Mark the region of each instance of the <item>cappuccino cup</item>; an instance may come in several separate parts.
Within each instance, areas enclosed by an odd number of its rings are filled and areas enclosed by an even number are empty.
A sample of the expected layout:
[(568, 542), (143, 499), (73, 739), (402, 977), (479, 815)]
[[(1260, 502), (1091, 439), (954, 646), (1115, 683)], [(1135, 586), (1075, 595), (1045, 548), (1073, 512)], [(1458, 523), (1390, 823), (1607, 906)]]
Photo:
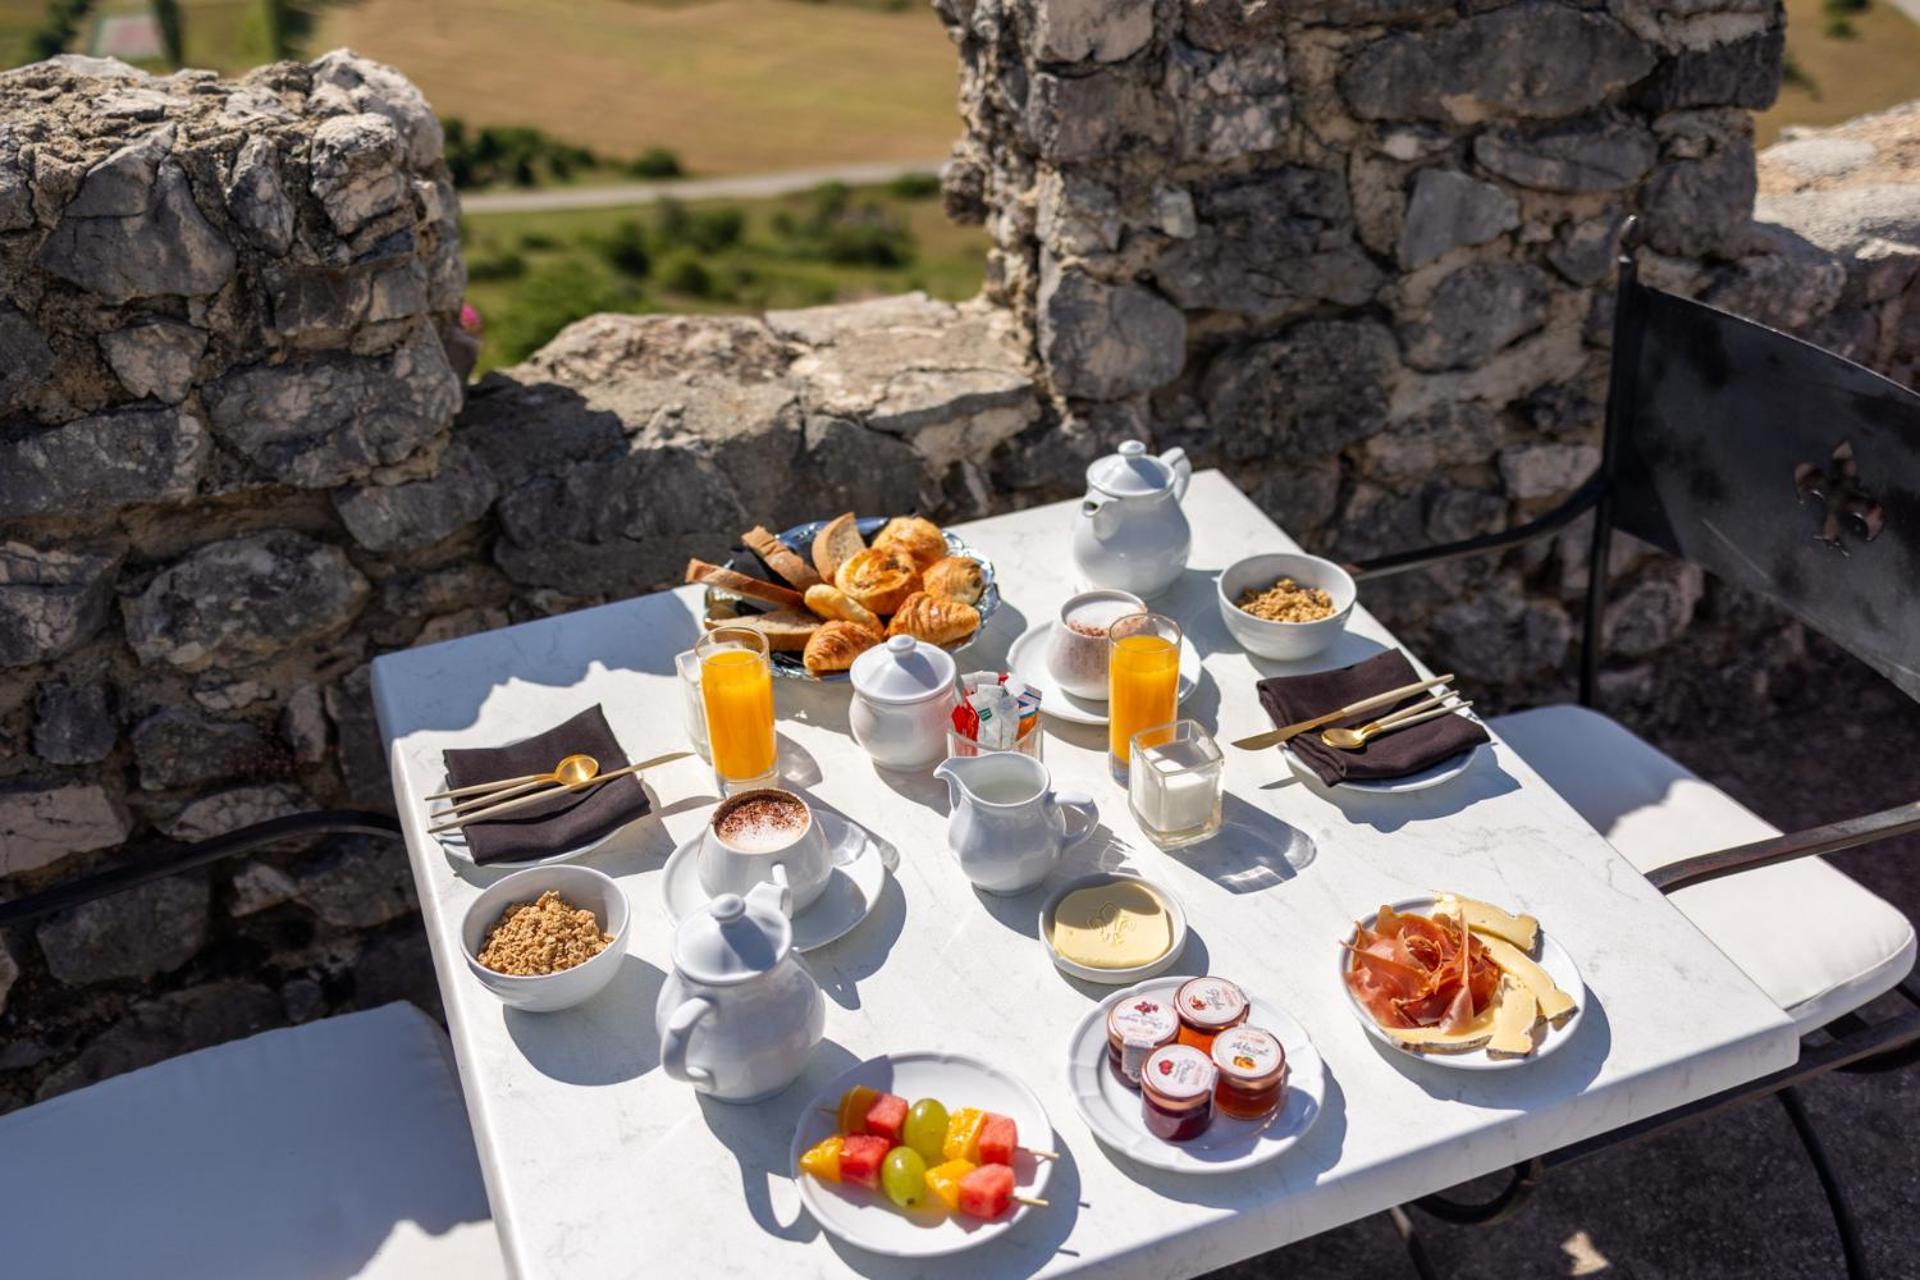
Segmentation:
[(828, 843), (806, 802), (794, 793), (778, 788), (760, 788), (731, 795), (716, 808), (704, 833), (698, 863), (699, 881), (707, 895), (736, 894), (743, 896), (763, 881), (781, 886), (788, 915), (801, 913), (819, 897), (831, 876), (833, 865)]
[(1063, 603), (1049, 634), (1045, 655), (1048, 672), (1058, 687), (1071, 696), (1104, 703), (1109, 698), (1108, 629), (1119, 617), (1147, 612), (1141, 598), (1117, 589), (1100, 589), (1080, 593)]

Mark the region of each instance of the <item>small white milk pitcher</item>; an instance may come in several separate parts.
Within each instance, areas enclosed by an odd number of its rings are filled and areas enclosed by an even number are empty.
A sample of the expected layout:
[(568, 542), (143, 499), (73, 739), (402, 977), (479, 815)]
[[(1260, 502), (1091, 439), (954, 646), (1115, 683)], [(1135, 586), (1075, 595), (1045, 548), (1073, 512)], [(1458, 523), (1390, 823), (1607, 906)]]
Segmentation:
[[(1038, 759), (1012, 750), (946, 759), (933, 773), (948, 783), (951, 805), (948, 829), (949, 847), (968, 879), (980, 890), (999, 895), (1019, 894), (1039, 884), (1064, 852), (1093, 833), (1099, 818), (1094, 798), (1081, 792), (1054, 792), (1049, 771)], [(1068, 814), (1078, 820), (1076, 828), (1069, 830)]]

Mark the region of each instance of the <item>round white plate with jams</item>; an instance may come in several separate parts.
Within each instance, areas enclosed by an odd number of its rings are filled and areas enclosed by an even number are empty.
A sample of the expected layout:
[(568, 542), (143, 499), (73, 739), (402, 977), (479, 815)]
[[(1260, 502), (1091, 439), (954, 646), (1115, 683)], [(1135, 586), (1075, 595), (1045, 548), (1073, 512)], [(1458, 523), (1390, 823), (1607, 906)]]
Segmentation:
[(1121, 1001), (1149, 996), (1170, 1002), (1186, 976), (1154, 978), (1109, 997), (1082, 1019), (1070, 1037), (1066, 1079), (1077, 1110), (1102, 1144), (1144, 1165), (1175, 1172), (1208, 1175), (1237, 1171), (1275, 1159), (1297, 1144), (1318, 1118), (1326, 1096), (1325, 1065), (1303, 1026), (1283, 1009), (1250, 993), (1249, 1025), (1264, 1028), (1281, 1041), (1289, 1068), (1282, 1106), (1265, 1121), (1240, 1121), (1217, 1112), (1206, 1131), (1185, 1142), (1168, 1142), (1146, 1130), (1140, 1093), (1125, 1086), (1108, 1066), (1107, 1013)]
[[(860, 1084), (908, 1099), (937, 1098), (950, 1108), (973, 1107), (1013, 1118), (1021, 1146), (1056, 1151), (1060, 1147), (1044, 1107), (1031, 1089), (1017, 1078), (975, 1057), (930, 1050), (878, 1056), (847, 1070), (804, 1107), (791, 1144), (789, 1167), (794, 1171), (803, 1204), (825, 1231), (859, 1248), (891, 1257), (927, 1257), (960, 1252), (996, 1239), (1037, 1209), (1018, 1204), (995, 1221), (982, 1221), (946, 1211), (937, 1199), (911, 1212), (896, 1207), (883, 1192), (852, 1184), (824, 1183), (799, 1171), (800, 1155), (835, 1132), (838, 1103), (846, 1090)], [(1014, 1168), (1016, 1194), (1044, 1199), (1053, 1163), (1017, 1153)]]
[[(1050, 673), (1046, 660), (1046, 641), (1053, 623), (1046, 620), (1029, 628), (1010, 645), (1007, 660), (1009, 670), (1041, 694), (1041, 712), (1069, 722), (1092, 725), (1107, 725), (1110, 719), (1107, 702), (1073, 696), (1061, 689)], [(1201, 659), (1192, 641), (1182, 636), (1177, 701), (1184, 701), (1197, 688), (1201, 674)]]

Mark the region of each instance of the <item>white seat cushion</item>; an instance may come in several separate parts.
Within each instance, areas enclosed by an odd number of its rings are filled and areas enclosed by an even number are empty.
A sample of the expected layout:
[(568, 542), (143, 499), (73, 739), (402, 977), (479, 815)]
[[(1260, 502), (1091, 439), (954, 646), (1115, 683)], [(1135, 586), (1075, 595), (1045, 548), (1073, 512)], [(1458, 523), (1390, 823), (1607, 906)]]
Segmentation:
[[(1795, 1020), (1803, 1034), (1865, 1003), (1898, 983), (1913, 966), (1917, 946), (1914, 927), (1899, 911), (1820, 858), (1805, 858), (1684, 888), (1671, 895), (1672, 902)], [(1778, 835), (1773, 827), (1605, 715), (1579, 706), (1553, 706), (1496, 718), (1490, 726), (1633, 865), (1644, 873), (1676, 861)]]
[(0, 1117), (0, 1273), (43, 1280), (89, 1280), (120, 1276), (165, 1280), (487, 1279), (505, 1274), (448, 1045), (438, 1027), (415, 1007), (399, 1003), (240, 1040), (184, 1055)]

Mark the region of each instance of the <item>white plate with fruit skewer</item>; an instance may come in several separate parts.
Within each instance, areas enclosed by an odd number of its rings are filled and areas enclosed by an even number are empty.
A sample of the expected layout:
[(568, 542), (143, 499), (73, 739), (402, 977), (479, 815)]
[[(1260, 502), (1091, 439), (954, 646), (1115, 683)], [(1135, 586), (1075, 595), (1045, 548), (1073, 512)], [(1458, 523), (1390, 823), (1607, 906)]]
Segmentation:
[(1277, 1158), (1297, 1144), (1318, 1118), (1326, 1097), (1325, 1065), (1303, 1026), (1285, 1010), (1249, 992), (1247, 1025), (1265, 1029), (1282, 1044), (1286, 1065), (1285, 1087), (1278, 1110), (1262, 1121), (1240, 1120), (1216, 1111), (1204, 1132), (1178, 1143), (1150, 1133), (1142, 1116), (1142, 1095), (1119, 1080), (1108, 1064), (1108, 1013), (1122, 1001), (1146, 998), (1169, 1003), (1188, 977), (1176, 976), (1150, 979), (1108, 997), (1080, 1021), (1069, 1038), (1068, 1087), (1080, 1115), (1103, 1144), (1144, 1165), (1178, 1173), (1217, 1174), (1238, 1171)]
[[(1400, 900), (1358, 921), (1358, 928), (1343, 939), (1338, 954), (1340, 981), (1356, 1018), (1377, 1041), (1440, 1066), (1466, 1070), (1509, 1070), (1549, 1056), (1571, 1039), (1583, 1014), (1588, 995), (1574, 958), (1531, 917), (1457, 895), (1443, 894)], [(1426, 1025), (1388, 1026), (1359, 995), (1355, 985), (1372, 989), (1371, 999), (1385, 1012), (1394, 1008), (1392, 995), (1382, 988), (1407, 969), (1389, 954), (1391, 938), (1400, 936), (1409, 920), (1418, 931), (1432, 933), (1431, 922), (1440, 922), (1441, 932), (1430, 945), (1403, 958), (1431, 969), (1434, 1006), (1447, 1003), (1439, 982), (1446, 980), (1459, 948), (1448, 949), (1447, 938), (1457, 934), (1462, 911), (1469, 934), (1478, 945), (1469, 954), (1469, 972), (1483, 971), (1492, 977), (1470, 1009)], [(1357, 976), (1370, 962), (1354, 950), (1356, 941), (1377, 947), (1383, 961), (1379, 983), (1371, 984)], [(1360, 929), (1377, 938), (1385, 912), (1399, 919), (1389, 921), (1382, 941), (1371, 941)], [(1419, 1011), (1419, 991), (1399, 993), (1416, 1003), (1405, 1006)]]
[[(959, 1252), (995, 1239), (1031, 1212), (1046, 1212), (1045, 1191), (1052, 1172), (1049, 1156), (1058, 1143), (1041, 1102), (1023, 1082), (977, 1058), (934, 1051), (915, 1051), (872, 1058), (845, 1072), (803, 1110), (789, 1154), (804, 1205), (824, 1230), (849, 1244), (888, 1257), (927, 1257)], [(836, 1136), (845, 1149), (833, 1153), (829, 1168), (805, 1156)], [(856, 1088), (873, 1092), (878, 1110), (848, 1096)], [(923, 1100), (936, 1100), (940, 1110), (914, 1107)], [(876, 1151), (898, 1159), (892, 1171)], [(1010, 1163), (994, 1163), (992, 1156), (1011, 1156)], [(957, 1115), (965, 1108), (982, 1119)], [(888, 1188), (908, 1203), (898, 1205)]]

